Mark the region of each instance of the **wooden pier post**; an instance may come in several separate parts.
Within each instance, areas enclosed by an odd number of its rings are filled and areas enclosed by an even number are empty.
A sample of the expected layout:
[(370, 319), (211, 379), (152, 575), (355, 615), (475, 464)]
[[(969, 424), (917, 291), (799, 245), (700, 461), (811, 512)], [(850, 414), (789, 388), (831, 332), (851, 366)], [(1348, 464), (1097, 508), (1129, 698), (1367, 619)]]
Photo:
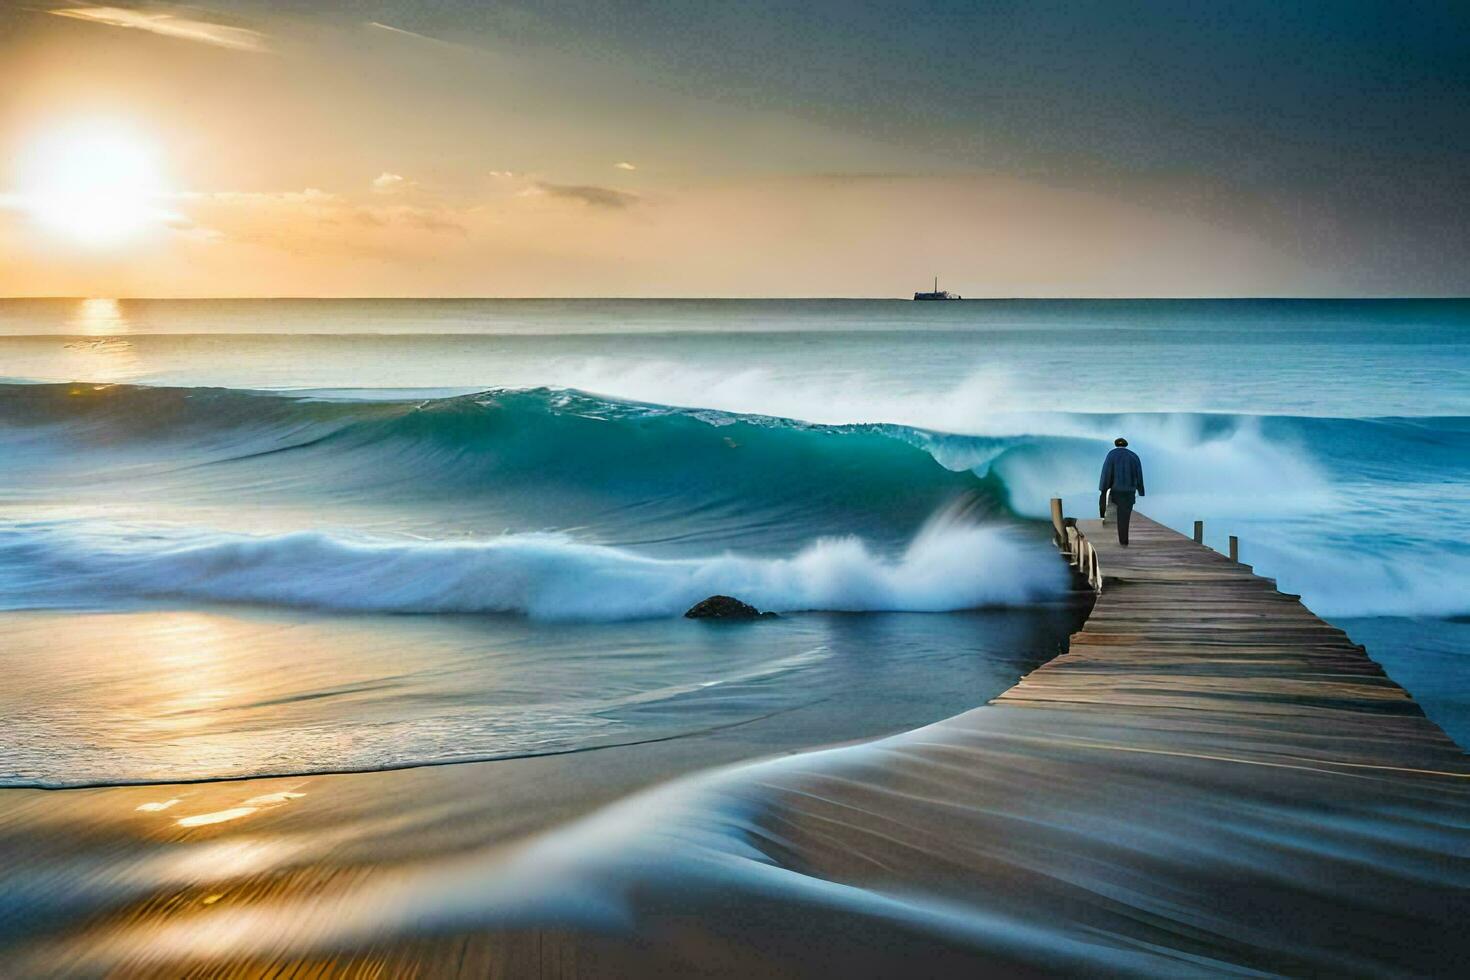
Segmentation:
[(1204, 539), (1204, 522), (1201, 520), (1194, 521), (1193, 540), (1197, 543), (1202, 544)]
[(1061, 545), (1065, 545), (1066, 539), (1062, 499), (1054, 496), (1050, 501), (1050, 508), (1051, 518), (1054, 530), (1055, 540)]
[(1228, 540), (1229, 542), (1229, 558), (1234, 562), (1239, 562), (1239, 538), (1235, 535), (1230, 535)]

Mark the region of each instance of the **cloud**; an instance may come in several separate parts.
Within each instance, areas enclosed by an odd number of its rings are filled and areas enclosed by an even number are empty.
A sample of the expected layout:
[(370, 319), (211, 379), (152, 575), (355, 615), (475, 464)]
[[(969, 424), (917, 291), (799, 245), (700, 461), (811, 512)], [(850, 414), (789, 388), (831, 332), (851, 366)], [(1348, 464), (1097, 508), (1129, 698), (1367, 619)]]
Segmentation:
[(509, 179), (516, 176), (515, 172), (508, 170), (491, 170), (488, 174), (492, 177), (500, 179)]
[(625, 161), (621, 161), (613, 165), (615, 168), (626, 171), (634, 171), (638, 169), (636, 165), (630, 162)]
[[(403, 234), (466, 235), (470, 232), (463, 219), (466, 212), (439, 206), (415, 206), (399, 203), (372, 203), (315, 188), (297, 190), (184, 192), (173, 196), (196, 214), (173, 225), (176, 232), (213, 242), (230, 241), (259, 245), (301, 254), (345, 251), (385, 253), (412, 247)], [(413, 184), (400, 178), (385, 182), (390, 189)]]
[(408, 182), (402, 175), (388, 172), (384, 172), (372, 180), (372, 186), (375, 193), (391, 193), (412, 185), (412, 182)]
[(181, 237), (202, 243), (215, 243), (227, 240), (227, 236), (215, 228), (199, 224), (191, 219), (181, 215), (175, 215), (165, 222), (168, 227)]
[(891, 182), (942, 179), (943, 174), (917, 172), (879, 171), (830, 171), (803, 175), (800, 179), (816, 182), (834, 184), (877, 182)]
[(609, 188), (593, 185), (568, 185), (545, 182), (539, 182), (534, 185), (535, 190), (547, 195), (559, 198), (577, 201), (589, 206), (612, 209), (624, 209), (636, 203), (641, 199), (637, 195)]
[(400, 208), (392, 212), (392, 217), (402, 223), (422, 230), (437, 233), (449, 233), (461, 235), (468, 235), (468, 228), (448, 211), (424, 208)]
[(446, 41), (416, 32), (375, 21), (369, 21), (367, 27), (435, 44), (453, 47), (462, 47), (454, 42)]
[(168, 37), (198, 42), (240, 51), (263, 52), (267, 50), (266, 35), (256, 31), (199, 20), (169, 12), (166, 8), (134, 9), (111, 6), (61, 8), (49, 11), (54, 15), (108, 26), (140, 30)]

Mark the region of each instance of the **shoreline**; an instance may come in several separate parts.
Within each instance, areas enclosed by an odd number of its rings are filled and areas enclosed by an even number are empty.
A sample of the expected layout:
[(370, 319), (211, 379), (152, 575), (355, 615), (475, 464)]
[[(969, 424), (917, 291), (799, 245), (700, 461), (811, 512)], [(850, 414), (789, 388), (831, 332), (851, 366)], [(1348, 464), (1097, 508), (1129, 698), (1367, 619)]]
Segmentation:
[[(757, 718), (675, 736), (483, 761), (449, 761), (358, 772), (293, 776), (253, 776), (86, 787), (13, 787), (0, 789), (0, 859), (9, 867), (9, 902), (0, 907), (0, 954), (39, 975), (86, 973), (76, 962), (48, 963), (56, 949), (92, 950), (99, 930), (123, 921), (150, 930), (191, 911), (221, 913), (232, 907), (370, 882), (388, 881), (467, 856), (515, 850), (631, 797), (732, 767), (882, 738), (912, 730), (912, 705), (872, 733), (835, 742), (832, 716), (861, 708), (825, 697)], [(1065, 603), (1056, 612), (1080, 623), (1086, 606), (1067, 612)], [(215, 855), (226, 856), (220, 867), (211, 867)]]
[[(807, 709), (817, 702), (811, 702), (728, 723), (641, 739), (473, 758), (457, 758), (384, 764), (370, 767), (331, 769), (296, 772), (205, 776), (177, 779), (146, 779), (48, 784), (0, 785), (0, 794), (11, 792), (63, 793), (73, 791), (103, 791), (123, 789), (163, 789), (253, 782), (257, 783), (388, 774), (415, 770), (461, 766), (474, 766), (629, 749), (684, 739), (697, 739), (720, 734), (729, 730), (759, 724), (786, 714)], [(865, 742), (869, 737), (852, 740)]]

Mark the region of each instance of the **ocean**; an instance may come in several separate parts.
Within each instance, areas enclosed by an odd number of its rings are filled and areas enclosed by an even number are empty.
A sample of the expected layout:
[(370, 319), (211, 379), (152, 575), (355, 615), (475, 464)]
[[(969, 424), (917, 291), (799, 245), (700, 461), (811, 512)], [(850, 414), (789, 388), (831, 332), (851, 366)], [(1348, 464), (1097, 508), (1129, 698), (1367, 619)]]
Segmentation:
[[(0, 706), (11, 734), (0, 747), (0, 786), (73, 786), (351, 771), (580, 751), (802, 717), (774, 752), (908, 730), (983, 703), (1058, 651), (1085, 612), (1049, 543), (1048, 498), (1062, 496), (1071, 515), (1091, 513), (1100, 459), (1119, 434), (1142, 455), (1149, 490), (1138, 509), (1184, 532), (1201, 519), (1211, 546), (1238, 534), (1242, 559), (1357, 639), (1462, 747), (1470, 746), (1470, 552), (1470, 301), (704, 301), (398, 300), (134, 301), (0, 300)], [(714, 592), (736, 595), (781, 617), (740, 625), (685, 621), (682, 610)]]

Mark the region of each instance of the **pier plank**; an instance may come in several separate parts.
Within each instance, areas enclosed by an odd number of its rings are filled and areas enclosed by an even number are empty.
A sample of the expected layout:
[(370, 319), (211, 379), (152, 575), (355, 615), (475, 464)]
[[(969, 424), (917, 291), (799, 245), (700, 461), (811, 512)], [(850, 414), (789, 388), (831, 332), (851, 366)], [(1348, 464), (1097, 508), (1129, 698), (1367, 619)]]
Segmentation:
[[(1033, 671), (992, 703), (999, 705), (1058, 708), (1113, 707), (1121, 724), (1136, 710), (1214, 710), (1241, 718), (1263, 714), (1295, 715), (1305, 724), (1324, 724), (1323, 712), (1374, 716), (1402, 715), (1405, 729), (1394, 731), (1428, 754), (1425, 765), (1449, 775), (1470, 775), (1465, 754), (1426, 717), (1408, 694), (1342, 630), (1318, 618), (1296, 596), (1279, 592), (1274, 581), (1135, 511), (1130, 531), (1131, 547), (1118, 544), (1115, 528), (1098, 520), (1079, 520), (1075, 528), (1091, 545), (1101, 572), (1101, 592), (1082, 630), (1072, 637), (1068, 652)], [(1379, 740), (1358, 747), (1357, 765), (1396, 765), (1402, 748)]]

